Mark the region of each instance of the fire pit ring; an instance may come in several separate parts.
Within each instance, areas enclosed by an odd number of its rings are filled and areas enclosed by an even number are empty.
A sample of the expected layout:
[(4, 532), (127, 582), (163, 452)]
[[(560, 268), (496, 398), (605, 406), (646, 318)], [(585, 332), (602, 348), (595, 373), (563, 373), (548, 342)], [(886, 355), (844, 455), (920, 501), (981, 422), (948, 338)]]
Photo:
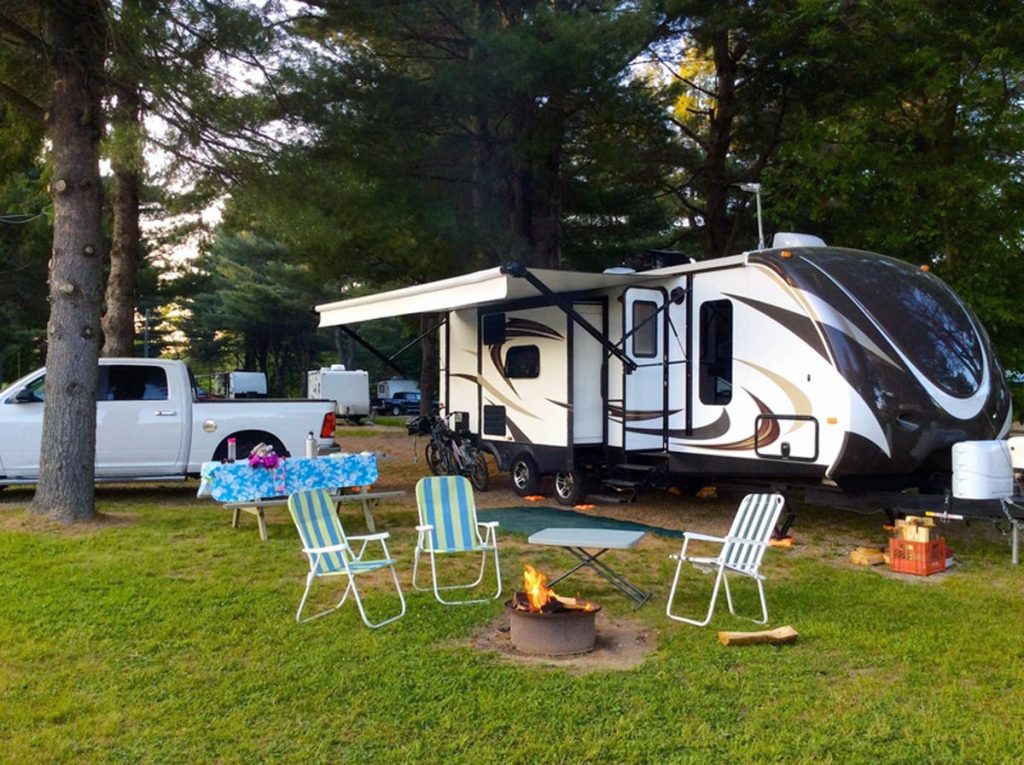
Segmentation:
[(591, 610), (570, 610), (546, 613), (518, 610), (511, 599), (504, 604), (510, 616), (510, 636), (513, 647), (518, 651), (526, 654), (550, 656), (568, 656), (588, 653), (593, 650), (596, 642), (595, 617), (601, 606), (594, 604)]

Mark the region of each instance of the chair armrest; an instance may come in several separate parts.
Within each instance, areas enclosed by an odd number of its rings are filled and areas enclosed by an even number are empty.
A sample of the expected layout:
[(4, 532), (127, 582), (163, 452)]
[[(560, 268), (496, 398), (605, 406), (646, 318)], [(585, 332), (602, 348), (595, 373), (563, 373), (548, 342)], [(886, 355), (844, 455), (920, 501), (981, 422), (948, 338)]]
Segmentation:
[(684, 540), (692, 540), (712, 542), (724, 543), (728, 540), (726, 538), (694, 532), (684, 532)]
[(366, 542), (383, 540), (389, 538), (390, 534), (389, 532), (379, 532), (373, 534), (354, 536), (350, 535), (346, 538), (351, 541), (364, 541)]
[(478, 526), (489, 529), (495, 529), (500, 526), (500, 522), (496, 521), (492, 521), (488, 522), (477, 522)]
[(321, 547), (315, 547), (309, 548), (303, 547), (303, 552), (310, 554), (322, 554), (345, 551), (349, 551), (352, 549), (346, 544), (339, 544), (337, 545), (333, 545)]
[(426, 524), (424, 525), (418, 525), (414, 528), (419, 532), (428, 531), (432, 531), (434, 528), (434, 526), (430, 524)]

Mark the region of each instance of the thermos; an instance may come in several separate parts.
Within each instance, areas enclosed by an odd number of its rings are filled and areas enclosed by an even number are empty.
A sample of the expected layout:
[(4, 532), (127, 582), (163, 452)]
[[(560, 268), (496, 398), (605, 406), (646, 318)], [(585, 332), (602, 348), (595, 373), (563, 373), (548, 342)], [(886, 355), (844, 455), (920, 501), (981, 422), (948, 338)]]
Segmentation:
[(306, 458), (313, 458), (317, 456), (317, 441), (312, 431), (310, 431), (307, 436), (305, 448), (305, 454)]
[(237, 446), (235, 437), (229, 437), (227, 441), (227, 463), (234, 463), (236, 460), (237, 454), (236, 450)]

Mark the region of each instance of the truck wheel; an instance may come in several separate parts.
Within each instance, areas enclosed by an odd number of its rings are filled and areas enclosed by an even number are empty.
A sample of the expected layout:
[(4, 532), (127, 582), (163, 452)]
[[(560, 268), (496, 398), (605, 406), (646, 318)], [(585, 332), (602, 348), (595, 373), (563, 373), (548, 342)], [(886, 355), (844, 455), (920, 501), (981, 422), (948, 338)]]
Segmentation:
[(396, 405), (392, 407), (391, 414), (395, 416), (400, 416), (402, 413), (402, 408), (398, 405)]
[(582, 479), (580, 474), (576, 469), (571, 471), (561, 472), (556, 474), (554, 480), (554, 486), (557, 501), (561, 504), (567, 506), (573, 506), (579, 503), (582, 495)]
[(537, 494), (541, 486), (541, 475), (534, 459), (529, 454), (521, 454), (514, 459), (511, 466), (510, 475), (513, 492), (520, 497)]

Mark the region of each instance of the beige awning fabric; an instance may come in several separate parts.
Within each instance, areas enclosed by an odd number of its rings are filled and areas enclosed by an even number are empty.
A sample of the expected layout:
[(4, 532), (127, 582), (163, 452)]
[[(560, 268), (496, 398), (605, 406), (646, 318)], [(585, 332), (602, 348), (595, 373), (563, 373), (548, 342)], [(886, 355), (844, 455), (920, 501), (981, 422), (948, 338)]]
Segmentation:
[[(482, 306), (503, 301), (538, 296), (538, 291), (527, 280), (502, 273), (499, 267), (447, 279), (316, 306), (316, 310), (320, 315), (320, 327), (345, 325), (378, 319), (420, 313), (443, 312), (473, 306)], [(596, 290), (623, 286), (643, 280), (644, 274), (608, 274), (536, 269), (531, 269), (532, 273), (554, 292), (560, 293)]]

